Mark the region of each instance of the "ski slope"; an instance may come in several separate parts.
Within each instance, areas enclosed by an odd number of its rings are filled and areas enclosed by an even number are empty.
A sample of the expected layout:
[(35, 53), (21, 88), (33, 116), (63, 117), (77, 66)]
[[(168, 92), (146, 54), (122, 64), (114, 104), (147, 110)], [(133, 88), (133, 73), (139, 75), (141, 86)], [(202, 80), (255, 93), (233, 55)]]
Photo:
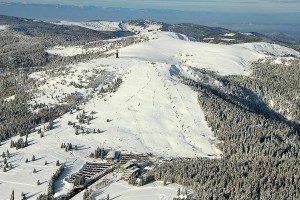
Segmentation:
[[(203, 68), (215, 71), (221, 75), (251, 75), (250, 63), (256, 60), (267, 57), (271, 54), (278, 56), (289, 54), (299, 56), (299, 52), (283, 47), (266, 43), (255, 43), (231, 45), (213, 44), (189, 41), (182, 35), (168, 32), (158, 32), (158, 38), (119, 49), (120, 58), (110, 57), (69, 66), (71, 73), (67, 73), (63, 76), (51, 77), (45, 74), (43, 78), (46, 82), (41, 88), (34, 101), (49, 104), (57, 104), (68, 94), (78, 92), (86, 97), (92, 95), (89, 101), (80, 107), (88, 112), (97, 111), (93, 124), (86, 125), (89, 130), (98, 129), (105, 131), (100, 135), (87, 135), (80, 141), (88, 140), (92, 147), (100, 144), (109, 147), (145, 153), (150, 152), (160, 156), (168, 156), (193, 157), (213, 155), (217, 157), (221, 152), (215, 148), (215, 139), (204, 119), (204, 114), (197, 102), (197, 94), (188, 87), (178, 82), (175, 75), (181, 75), (193, 78), (200, 76), (192, 68)], [(75, 88), (70, 82), (83, 83), (91, 79), (97, 70), (107, 70), (114, 78), (121, 77), (123, 82), (117, 92), (108, 94), (104, 97), (100, 97), (94, 94), (91, 88)], [(79, 113), (66, 114), (61, 121), (66, 121), (58, 126), (65, 129), (67, 121), (74, 121)], [(65, 132), (61, 137), (67, 139), (74, 133)], [(151, 32), (143, 34), (155, 34)], [(107, 119), (112, 121), (107, 123)], [(96, 144), (92, 145), (95, 140)], [(97, 90), (101, 88), (102, 84)]]
[[(86, 161), (94, 161), (87, 156), (98, 147), (111, 148), (117, 150), (129, 152), (152, 153), (157, 156), (168, 157), (202, 157), (219, 158), (223, 153), (215, 146), (218, 142), (206, 122), (204, 113), (197, 101), (197, 93), (187, 86), (182, 84), (177, 80), (176, 75), (181, 75), (196, 78), (202, 75), (192, 69), (195, 68), (212, 70), (221, 75), (251, 75), (250, 63), (259, 59), (275, 56), (279, 58), (288, 55), (300, 56), (300, 53), (288, 48), (266, 43), (254, 43), (230, 45), (212, 44), (189, 41), (186, 36), (179, 34), (159, 31), (159, 25), (152, 24), (147, 30), (156, 30), (142, 32), (142, 28), (131, 25), (126, 28), (148, 36), (151, 40), (118, 49), (120, 58), (111, 57), (91, 60), (87, 62), (70, 65), (63, 68), (55, 73), (48, 71), (35, 72), (29, 76), (39, 82), (40, 86), (30, 104), (41, 103), (51, 106), (64, 103), (64, 99), (76, 92), (89, 100), (84, 104), (80, 105), (80, 110), (65, 114), (60, 118), (55, 120), (55, 129), (45, 132), (45, 137), (40, 137), (37, 133), (29, 134), (29, 147), (17, 150), (9, 148), (10, 141), (5, 141), (0, 147), (0, 153), (8, 149), (12, 155), (8, 160), (14, 167), (6, 172), (0, 172), (0, 198), (8, 199), (12, 190), (15, 189), (15, 195), (19, 197), (22, 192), (27, 192), (30, 197), (35, 199), (39, 193), (46, 193), (50, 177), (58, 169), (55, 165), (56, 159), (66, 163), (67, 167), (62, 177), (56, 183), (56, 191), (58, 195), (68, 192), (72, 187), (63, 180), (66, 176), (78, 171)], [(90, 124), (82, 124), (85, 130), (89, 130), (90, 134), (84, 133), (76, 135), (73, 127), (68, 125), (69, 121), (78, 123), (77, 115), (83, 114), (83, 110), (94, 118)], [(100, 88), (107, 87), (109, 82), (116, 80), (118, 78), (122, 78), (122, 83), (116, 92), (99, 95)], [(59, 53), (64, 56), (82, 53), (81, 47), (71, 48), (60, 48)], [(80, 150), (67, 152), (60, 148), (61, 143), (71, 143), (78, 146)], [(30, 160), (33, 154), (39, 159), (34, 162), (25, 163), (26, 157)], [(106, 30), (116, 29), (116, 24), (107, 24)], [(99, 86), (94, 89), (90, 86), (95, 80), (99, 81)], [(108, 187), (109, 192), (114, 191), (117, 184)], [(154, 193), (153, 188), (143, 188), (148, 193)], [(159, 191), (162, 196), (170, 194), (163, 189)], [(208, 80), (206, 84), (219, 84), (214, 80)], [(101, 133), (93, 133), (94, 129), (100, 129)], [(130, 191), (125, 191), (122, 195), (130, 195)], [(38, 170), (37, 174), (32, 173), (34, 167)], [(37, 180), (41, 180), (41, 185), (36, 185)], [(11, 139), (17, 141), (19, 136)], [(74, 86), (78, 84), (82, 86), (81, 88)], [(0, 165), (4, 165), (1, 158)], [(46, 167), (44, 161), (49, 163)], [(1, 189), (5, 184), (5, 190)], [(175, 190), (170, 190), (172, 194)], [(147, 197), (152, 198), (151, 194)]]

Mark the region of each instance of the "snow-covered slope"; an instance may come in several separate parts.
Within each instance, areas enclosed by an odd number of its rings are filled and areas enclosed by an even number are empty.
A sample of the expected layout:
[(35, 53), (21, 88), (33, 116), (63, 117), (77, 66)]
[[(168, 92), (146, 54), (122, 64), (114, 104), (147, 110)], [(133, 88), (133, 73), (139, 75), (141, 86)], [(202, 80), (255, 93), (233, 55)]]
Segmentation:
[(291, 49), (277, 45), (273, 45), (266, 43), (251, 43), (232, 45), (213, 44), (207, 43), (195, 42), (183, 40), (178, 34), (166, 32), (161, 32), (158, 40), (154, 40), (149, 42), (128, 47), (120, 50), (122, 57), (133, 57), (140, 60), (144, 60), (152, 62), (161, 62), (179, 65), (186, 65), (198, 68), (205, 68), (217, 72), (222, 75), (249, 75), (251, 72), (250, 67), (250, 63), (254, 61), (267, 56), (266, 54), (273, 54), (276, 56), (283, 56), (287, 54), (291, 54), (296, 56), (300, 56), (299, 52), (297, 52)]
[(244, 48), (249, 50), (252, 51), (265, 54), (269, 54), (278, 57), (290, 55), (294, 55), (295, 56), (300, 57), (300, 53), (292, 49), (275, 44), (265, 43), (266, 42), (262, 42), (258, 43), (252, 43), (238, 44), (234, 46), (236, 46)]
[(7, 25), (0, 25), (0, 31), (6, 30), (9, 26)]
[(80, 22), (64, 21), (54, 22), (50, 22), (57, 25), (75, 26), (78, 26), (98, 31), (129, 31), (140, 34), (142, 33), (146, 33), (156, 31), (161, 29), (162, 25), (156, 22), (146, 20), (142, 22), (144, 23), (134, 23), (134, 21), (124, 22), (120, 22), (102, 21), (98, 21)]
[(80, 22), (62, 21), (58, 21), (60, 22), (51, 22), (51, 23), (59, 25), (76, 26), (78, 26), (94, 30), (99, 31), (122, 31), (122, 29), (120, 26), (120, 22), (103, 21), (99, 21), (81, 22)]
[[(98, 112), (96, 119), (86, 128), (105, 130), (101, 136), (88, 135), (84, 136), (88, 141), (92, 139), (100, 144), (121, 149), (140, 152), (150, 152), (160, 155), (189, 157), (215, 155), (219, 153), (214, 147), (213, 136), (204, 119), (204, 114), (197, 102), (197, 93), (186, 86), (179, 83), (173, 75), (178, 74), (194, 77), (192, 68), (204, 68), (215, 71), (223, 75), (249, 75), (251, 71), (249, 66), (250, 62), (266, 57), (265, 52), (282, 55), (287, 54), (299, 55), (299, 53), (284, 47), (263, 43), (230, 45), (212, 44), (187, 41), (181, 35), (168, 32), (158, 32), (159, 38), (119, 49), (120, 59), (112, 57), (94, 60), (69, 66), (69, 72), (61, 76), (52, 77), (44, 73), (43, 78), (46, 82), (41, 88), (41, 92), (36, 94), (36, 102), (57, 104), (68, 95), (77, 91), (84, 96), (94, 95), (88, 103), (81, 107), (85, 110)], [(97, 96), (85, 83), (102, 70), (109, 72), (112, 77), (122, 77), (123, 81), (118, 91), (103, 98)], [(65, 127), (66, 121), (74, 121), (79, 113), (63, 116), (63, 122), (59, 127)], [(60, 137), (70, 138), (73, 134), (68, 131)], [(76, 88), (71, 82), (82, 84), (82, 88)], [(112, 123), (107, 123), (106, 119), (111, 119)], [(41, 77), (36, 73), (37, 78), (41, 80)]]
[[(127, 30), (133, 30), (140, 34), (148, 35), (151, 40), (119, 49), (119, 59), (112, 57), (97, 59), (60, 68), (53, 70), (62, 70), (52, 74), (51, 68), (46, 71), (32, 73), (30, 77), (39, 81), (39, 89), (31, 103), (44, 103), (50, 106), (54, 104), (63, 104), (65, 99), (71, 94), (77, 94), (89, 100), (80, 106), (80, 111), (74, 110), (55, 120), (55, 129), (46, 132), (45, 137), (41, 138), (35, 133), (29, 135), (29, 146), (24, 149), (9, 149), (9, 140), (0, 146), (0, 152), (10, 150), (13, 156), (9, 161), (15, 167), (6, 173), (0, 172), (0, 186), (5, 183), (6, 190), (0, 190), (0, 195), (8, 197), (13, 187), (18, 195), (23, 191), (28, 191), (34, 199), (39, 192), (45, 193), (47, 186), (47, 182), (57, 167), (53, 165), (57, 159), (68, 164), (64, 177), (78, 170), (87, 161), (91, 161), (88, 155), (98, 147), (110, 148), (118, 150), (130, 152), (152, 153), (157, 156), (172, 157), (220, 157), (222, 153), (216, 147), (217, 140), (206, 123), (203, 111), (197, 101), (197, 93), (187, 86), (182, 84), (177, 79), (175, 75), (179, 74), (194, 78), (200, 75), (193, 71), (193, 68), (203, 68), (215, 71), (222, 75), (247, 75), (251, 73), (250, 62), (273, 55), (278, 56), (292, 55), (299, 56), (299, 52), (283, 47), (266, 43), (253, 43), (232, 45), (212, 44), (189, 41), (187, 37), (183, 35), (169, 32), (159, 32), (159, 26), (155, 24), (144, 32), (140, 29), (127, 26)], [(80, 124), (86, 132), (75, 135), (75, 129), (67, 124), (71, 122), (79, 123), (77, 116), (84, 111), (89, 115), (93, 115), (93, 120), (88, 124)], [(122, 78), (122, 83), (116, 92), (100, 94), (101, 88), (107, 88), (108, 84), (118, 78)], [(69, 143), (80, 146), (79, 150), (66, 152), (60, 148), (61, 143)], [(68, 191), (69, 185), (61, 180), (57, 182), (57, 192), (62, 193)], [(34, 153), (38, 161), (25, 164), (25, 158), (31, 158)], [(72, 49), (62, 48), (63, 54), (68, 55)], [(109, 24), (107, 30), (112, 30), (117, 24)], [(207, 84), (219, 84), (214, 80), (207, 80)], [(33, 168), (40, 170), (36, 175), (32, 173)], [(44, 183), (38, 186), (36, 185), (37, 179)], [(76, 53), (80, 54), (80, 47), (76, 48)], [(43, 165), (44, 161), (50, 162), (48, 166)], [(91, 86), (97, 81), (97, 87)], [(93, 129), (101, 131), (93, 133)], [(19, 139), (15, 136), (14, 141)]]

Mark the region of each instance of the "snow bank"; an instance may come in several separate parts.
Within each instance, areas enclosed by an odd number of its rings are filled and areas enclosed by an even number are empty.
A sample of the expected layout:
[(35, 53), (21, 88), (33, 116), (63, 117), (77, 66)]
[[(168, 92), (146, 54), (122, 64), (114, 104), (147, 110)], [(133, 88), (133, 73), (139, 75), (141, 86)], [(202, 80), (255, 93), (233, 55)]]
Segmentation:
[(236, 39), (226, 38), (221, 38), (221, 40), (226, 41), (234, 41)]
[(8, 29), (9, 26), (7, 25), (0, 25), (0, 31), (2, 31)]
[(222, 36), (228, 37), (232, 37), (236, 35), (235, 33), (226, 33)]

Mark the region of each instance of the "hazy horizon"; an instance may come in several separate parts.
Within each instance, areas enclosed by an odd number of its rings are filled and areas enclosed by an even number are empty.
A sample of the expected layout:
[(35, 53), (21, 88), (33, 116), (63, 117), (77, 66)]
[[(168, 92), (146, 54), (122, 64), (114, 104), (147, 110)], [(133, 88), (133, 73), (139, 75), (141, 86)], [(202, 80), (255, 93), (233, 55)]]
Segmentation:
[[(297, 1), (287, 1), (291, 3), (284, 3), (281, 1), (266, 1), (262, 4), (257, 1), (248, 2), (246, 1), (238, 2), (234, 0), (224, 1), (227, 4), (222, 11), (219, 4), (213, 10), (213, 1), (216, 5), (220, 0), (210, 1), (185, 1), (186, 6), (180, 9), (177, 5), (182, 5), (180, 1), (173, 0), (155, 1), (139, 1), (122, 1), (118, 0), (110, 1), (85, 1), (85, 4), (80, 5), (80, 1), (73, 0), (61, 1), (38, 1), (32, 0), (20, 3), (20, 1), (15, 0), (2, 2), (0, 8), (0, 14), (13, 16), (52, 21), (59, 20), (85, 21), (92, 20), (103, 20), (116, 21), (140, 19), (147, 19), (169, 23), (192, 23), (209, 26), (217, 27), (221, 27), (243, 32), (257, 32), (265, 34), (268, 33), (281, 32), (290, 35), (299, 40), (300, 40), (300, 12), (296, 12), (293, 7), (299, 4)], [(270, 10), (267, 5), (273, 4), (274, 11)], [(172, 3), (176, 5), (170, 5), (168, 9), (166, 5), (167, 2)], [(255, 5), (260, 8), (255, 10)], [(248, 11), (244, 8), (249, 7)], [(189, 8), (194, 5), (193, 9)], [(199, 9), (202, 4), (203, 8)], [(128, 2), (125, 6), (124, 2)], [(281, 9), (278, 8), (281, 4)], [(41, 2), (38, 4), (35, 2)]]

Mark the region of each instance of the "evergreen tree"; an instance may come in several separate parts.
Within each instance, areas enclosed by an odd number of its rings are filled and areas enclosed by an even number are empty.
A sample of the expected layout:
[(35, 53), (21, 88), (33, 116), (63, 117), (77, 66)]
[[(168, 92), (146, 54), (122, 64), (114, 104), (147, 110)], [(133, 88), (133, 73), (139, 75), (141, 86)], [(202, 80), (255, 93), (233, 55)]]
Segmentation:
[(15, 146), (15, 144), (13, 140), (11, 140), (10, 148), (14, 148)]
[(14, 200), (14, 189), (11, 194), (10, 200)]
[(10, 153), (8, 149), (6, 151), (6, 157), (9, 158), (10, 157)]
[(181, 192), (180, 194), (180, 188), (178, 188), (177, 192), (177, 196), (180, 196)]
[(22, 192), (21, 195), (22, 200), (26, 200), (26, 196), (25, 193)]

